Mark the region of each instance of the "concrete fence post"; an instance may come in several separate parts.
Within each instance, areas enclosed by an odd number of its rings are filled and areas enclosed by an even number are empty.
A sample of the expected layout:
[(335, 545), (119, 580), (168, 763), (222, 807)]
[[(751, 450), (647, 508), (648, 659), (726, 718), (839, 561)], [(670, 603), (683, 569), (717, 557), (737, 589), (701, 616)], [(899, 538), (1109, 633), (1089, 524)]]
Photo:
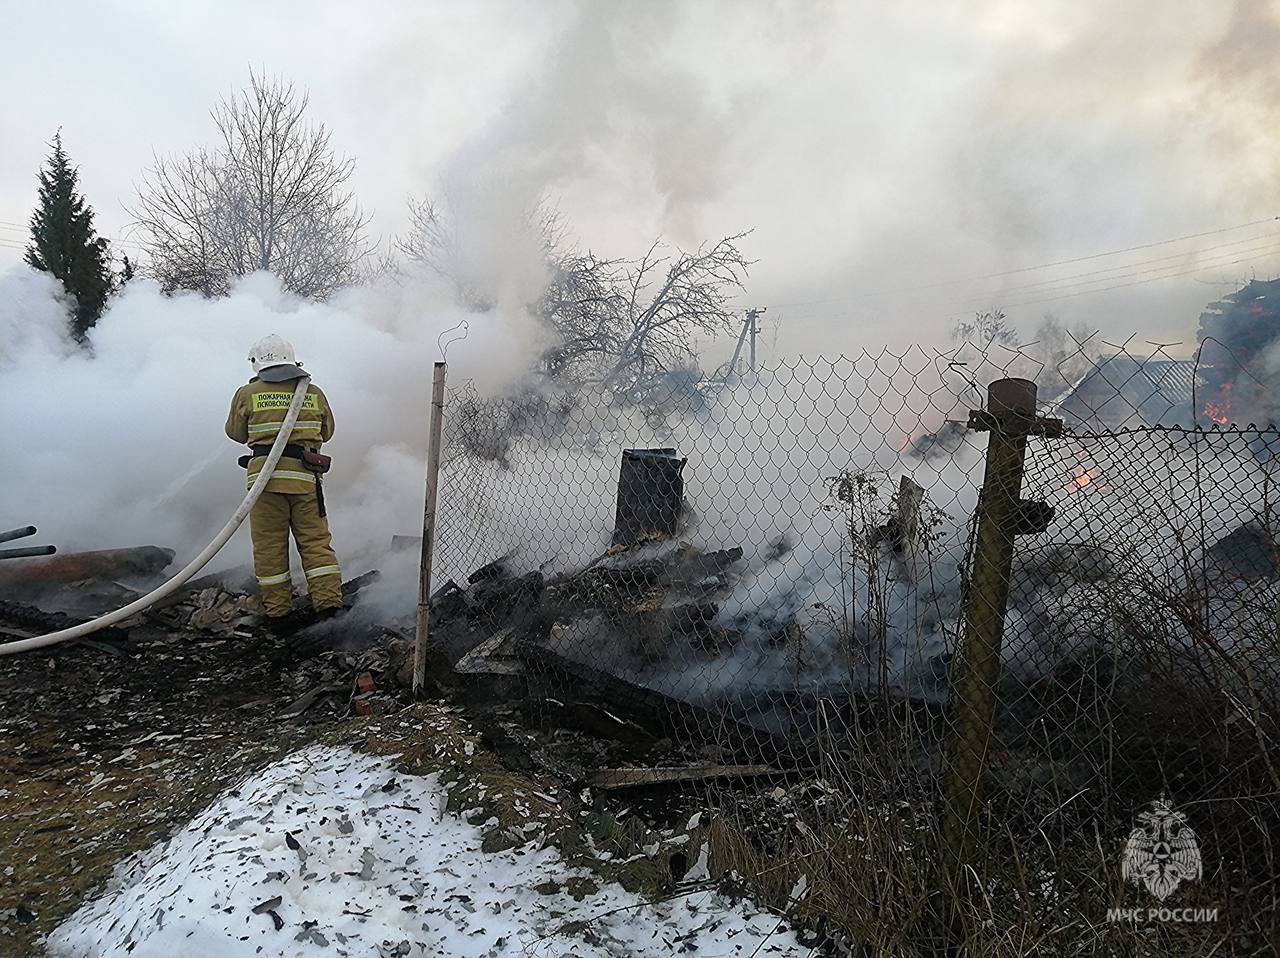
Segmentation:
[(975, 865), (974, 856), (979, 836), (979, 813), (982, 797), (982, 777), (991, 736), (1000, 670), (1000, 657), (1028, 435), (1045, 432), (1046, 421), (1036, 419), (1036, 384), (1024, 379), (1000, 379), (989, 384), (987, 409), (971, 413), (970, 428), (989, 430), (982, 489), (978, 502), (975, 547), (964, 601), (962, 637), (952, 666), (947, 711), (951, 735), (945, 776), (942, 832), (945, 875), (953, 931), (961, 918), (959, 906), (970, 885), (965, 875)]

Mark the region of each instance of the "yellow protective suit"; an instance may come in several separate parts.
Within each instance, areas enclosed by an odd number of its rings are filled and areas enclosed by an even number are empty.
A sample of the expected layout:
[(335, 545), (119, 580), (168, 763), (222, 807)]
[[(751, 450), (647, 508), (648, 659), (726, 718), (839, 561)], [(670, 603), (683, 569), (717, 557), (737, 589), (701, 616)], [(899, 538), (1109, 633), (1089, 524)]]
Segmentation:
[[(315, 474), (306, 469), (302, 460), (284, 456), (250, 514), (255, 572), (264, 609), (269, 617), (282, 617), (290, 611), (292, 595), (288, 538), (291, 530), (302, 562), (311, 601), (316, 611), (341, 607), (341, 570), (332, 545), (327, 519), (320, 514)], [(269, 446), (275, 440), (292, 398), (295, 382), (265, 382), (256, 378), (238, 389), (233, 398), (225, 430), (230, 439), (253, 446)], [(334, 434), (334, 420), (327, 400), (320, 388), (309, 384), (304, 404), (288, 442), (315, 451)], [(265, 461), (265, 455), (250, 459), (246, 483), (253, 485)]]

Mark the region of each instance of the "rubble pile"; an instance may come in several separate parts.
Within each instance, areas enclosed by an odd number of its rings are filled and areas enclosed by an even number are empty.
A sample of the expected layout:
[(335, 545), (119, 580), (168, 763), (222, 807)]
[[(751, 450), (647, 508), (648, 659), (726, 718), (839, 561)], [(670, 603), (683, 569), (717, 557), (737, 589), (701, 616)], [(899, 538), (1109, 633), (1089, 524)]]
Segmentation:
[(175, 630), (197, 632), (209, 635), (249, 637), (262, 620), (262, 608), (257, 596), (237, 593), (217, 585), (212, 585), (183, 595), (180, 602), (150, 612), (149, 617), (155, 621)]
[(390, 639), (386, 643), (356, 651), (329, 650), (318, 653), (280, 674), (281, 696), (292, 697), (280, 713), (282, 718), (296, 718), (322, 702), (324, 711), (334, 716), (384, 714), (392, 713), (407, 704), (412, 690), (412, 645), (401, 639)]
[[(603, 707), (655, 739), (678, 741), (694, 749), (713, 749), (716, 763), (744, 767), (800, 754), (790, 742), (744, 712), (740, 702), (722, 697), (672, 693), (671, 680), (700, 663), (714, 663), (732, 655), (743, 634), (721, 623), (719, 613), (724, 596), (733, 588), (742, 569), (741, 548), (704, 552), (686, 541), (649, 540), (632, 545), (617, 544), (584, 569), (545, 577), (541, 571), (520, 572), (508, 558), (489, 563), (469, 575), (466, 589), (451, 582), (437, 593), (432, 605), (432, 661), (435, 672), (447, 667), (449, 680), (491, 699), (520, 699), (531, 703), (532, 718), (552, 700)], [(685, 754), (679, 764), (708, 760)]]
[(603, 666), (620, 674), (634, 673), (690, 650), (711, 659), (731, 647), (737, 636), (716, 622), (720, 599), (732, 585), (743, 553), (740, 548), (705, 553), (685, 541), (658, 541), (630, 547), (617, 545), (584, 569), (547, 578), (539, 571), (517, 574), (506, 559), (487, 564), (470, 575), (465, 589), (450, 581), (433, 597), (433, 633), (451, 667), (497, 631), (508, 630), (517, 638), (586, 665)]
[(743, 554), (741, 548), (705, 553), (685, 542), (657, 544), (624, 551), (613, 548), (599, 563), (579, 574), (560, 578), (548, 585), (544, 601), (554, 620), (548, 638), (548, 647), (572, 657), (586, 653), (595, 664), (601, 662), (601, 643), (611, 643), (623, 659), (639, 665), (657, 663), (669, 657), (676, 641), (711, 658), (732, 645), (736, 635), (715, 622), (720, 608), (717, 600), (733, 582), (733, 573)]

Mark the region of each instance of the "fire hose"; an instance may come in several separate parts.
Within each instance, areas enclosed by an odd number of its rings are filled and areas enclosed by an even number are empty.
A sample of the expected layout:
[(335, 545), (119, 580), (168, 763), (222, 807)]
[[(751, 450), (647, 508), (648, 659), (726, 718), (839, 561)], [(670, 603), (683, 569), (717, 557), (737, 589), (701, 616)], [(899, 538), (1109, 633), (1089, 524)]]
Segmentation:
[(118, 609), (78, 625), (47, 634), (0, 644), (0, 655), (16, 654), (78, 639), (134, 616), (177, 591), (213, 559), (243, 522), (266, 487), (283, 454), (306, 397), (309, 377), (304, 376), (297, 381), (290, 405), (261, 471), (230, 519), (208, 545), (178, 573), (151, 592)]

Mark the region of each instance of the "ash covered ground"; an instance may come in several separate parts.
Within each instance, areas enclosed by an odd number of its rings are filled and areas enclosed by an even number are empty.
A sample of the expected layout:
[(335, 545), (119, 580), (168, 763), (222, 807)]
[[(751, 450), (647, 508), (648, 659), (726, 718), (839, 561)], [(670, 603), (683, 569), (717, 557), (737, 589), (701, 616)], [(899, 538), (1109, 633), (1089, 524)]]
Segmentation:
[[(0, 843), (8, 850), (0, 881), (0, 954), (35, 954), (52, 933), (53, 954), (169, 953), (187, 938), (230, 955), (247, 940), (281, 954), (485, 954), (573, 937), (584, 954), (639, 953), (689, 943), (764, 946), (762, 953), (800, 953), (776, 917), (718, 895), (706, 862), (705, 828), (696, 827), (707, 797), (669, 787), (622, 789), (601, 770), (706, 766), (716, 754), (654, 734), (595, 704), (495, 695), (496, 687), (446, 680), (422, 703), (409, 695), (411, 649), (394, 629), (274, 636), (258, 628), (254, 599), (231, 588), (206, 584), (121, 634), (0, 661), (0, 684), (13, 691), (0, 722), (0, 795), (8, 812), (0, 818)], [(355, 855), (354, 881), (367, 906), (354, 918), (336, 904), (345, 892), (304, 869), (290, 879), (289, 904), (253, 909), (276, 896), (263, 856), (295, 858), (292, 844), (328, 834), (334, 801), (361, 819), (366, 846), (322, 853), (334, 876), (348, 851)], [(503, 900), (461, 898), (439, 907), (444, 891), (388, 862), (413, 858), (415, 842), (456, 844), (439, 869), (515, 875)], [(27, 605), (0, 608), (0, 627), (16, 637), (62, 621)], [(151, 899), (178, 866), (202, 877), (182, 886), (190, 900), (179, 916)], [(253, 862), (252, 875), (231, 874), (200, 838), (215, 830)], [(405, 886), (389, 890), (359, 877), (366, 849)], [(373, 796), (346, 794), (370, 772), (402, 784)], [(540, 872), (539, 891), (531, 894), (503, 855)], [(243, 819), (280, 804), (280, 822), (245, 828)], [(292, 803), (298, 786), (313, 800), (310, 811)], [(676, 896), (650, 913), (644, 901)], [(596, 914), (609, 914), (600, 930), (589, 930)], [(515, 914), (494, 918), (518, 899)]]

